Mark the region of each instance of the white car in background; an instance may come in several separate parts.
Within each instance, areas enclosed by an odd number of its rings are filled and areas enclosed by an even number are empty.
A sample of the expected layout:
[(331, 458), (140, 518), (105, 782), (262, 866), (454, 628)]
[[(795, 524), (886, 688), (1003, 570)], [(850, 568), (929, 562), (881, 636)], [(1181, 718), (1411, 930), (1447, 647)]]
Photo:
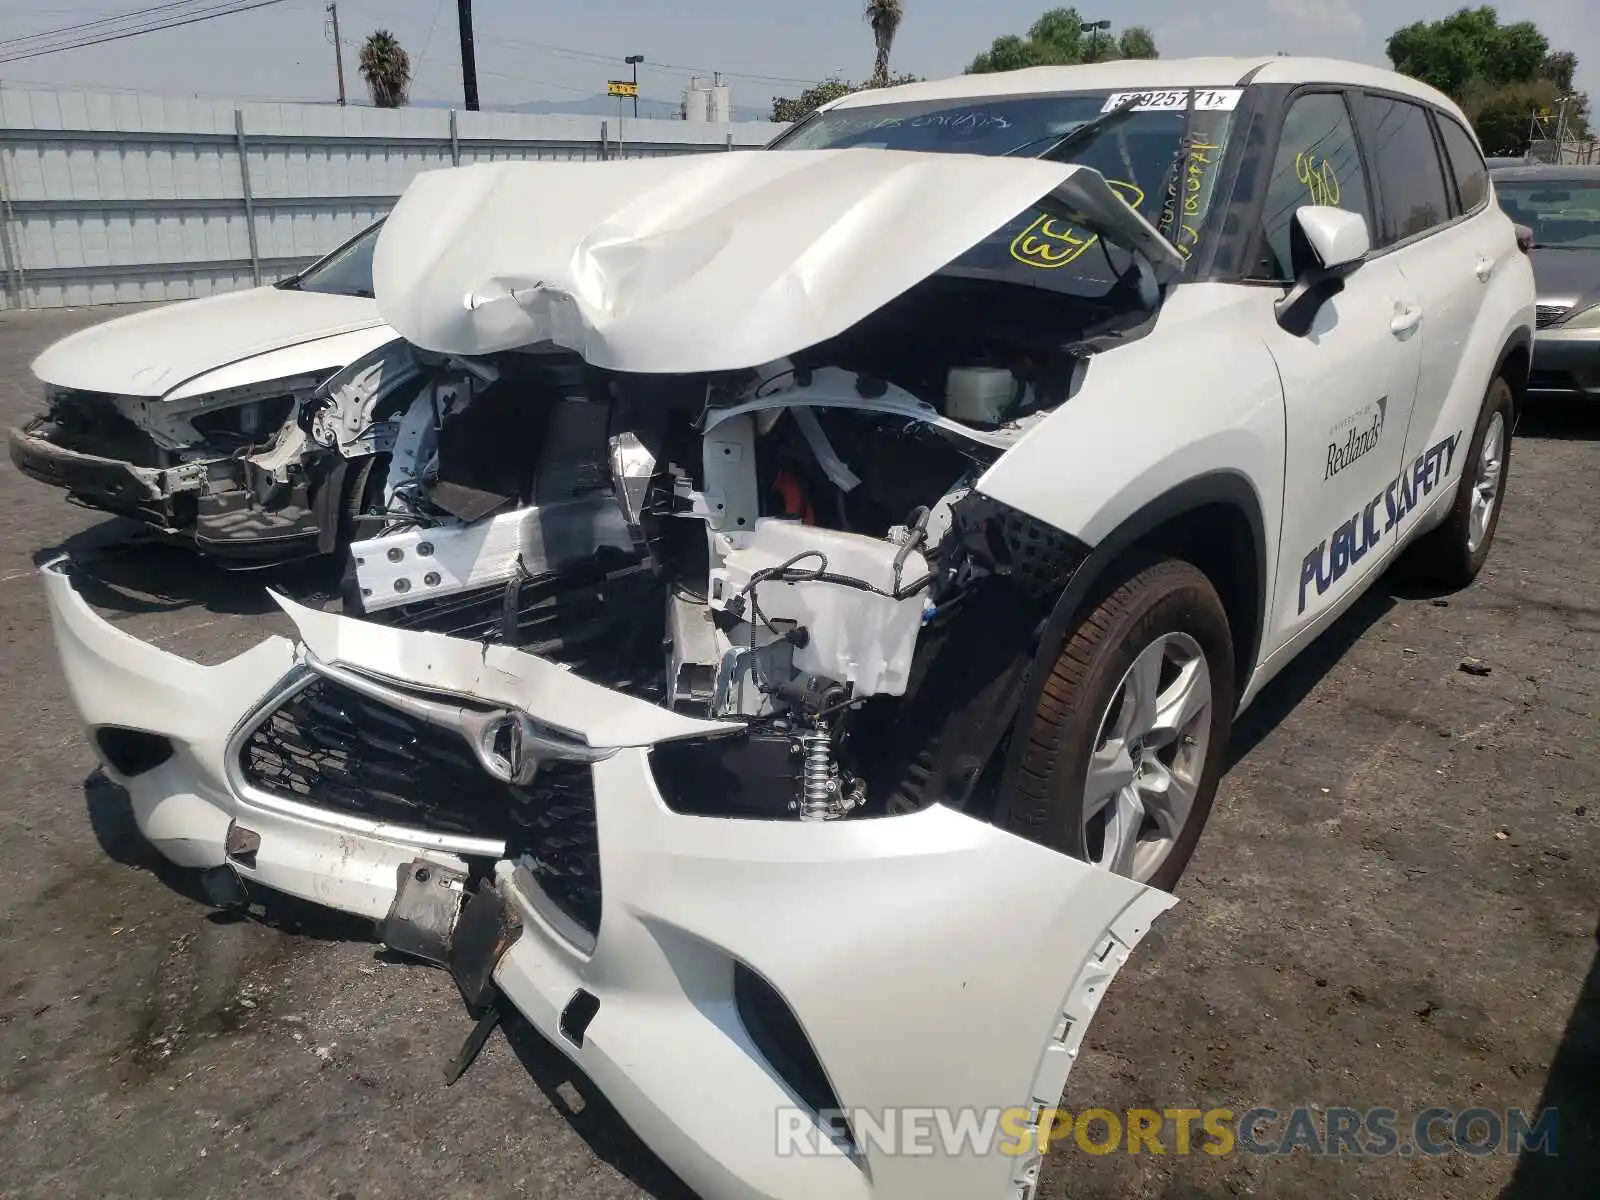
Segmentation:
[[(187, 662), (108, 625), (79, 598), (67, 560), (43, 568), (66, 676), (112, 778), (127, 788), (144, 833), (173, 861), (203, 869), (220, 896), (273, 888), (373, 919), (387, 944), (446, 966), (476, 1011), (509, 1002), (589, 1075), (648, 1145), (707, 1200), (1017, 1200), (1037, 1188), (1041, 1153), (891, 1152), (874, 1132), (899, 1109), (1039, 1113), (1054, 1105), (1109, 980), (1171, 898), (1212, 806), (1234, 715), (1410, 547), (1420, 569), (1451, 588), (1471, 582), (1490, 552), (1534, 330), (1533, 279), (1462, 113), (1441, 93), (1386, 71), (1341, 62), (1271, 58), (1120, 62), (966, 77), (846, 96), (794, 127), (765, 152), (592, 163), (500, 163), (420, 174), (390, 216), (373, 261), (380, 311), (402, 338), (357, 365), (314, 417), (328, 451), (393, 456), (351, 560), (351, 616), (280, 602), (297, 629), (214, 668)], [(786, 1111), (828, 1132), (818, 1154), (782, 1156)]]
[(108, 320), (64, 338), (44, 351), (31, 366), (44, 392), (45, 412), (9, 434), (10, 458), (25, 475), (63, 489), (81, 504), (139, 520), (157, 533), (189, 544), (224, 563), (254, 563), (332, 550), (346, 540), (373, 466), (372, 455), (317, 456), (305, 408), (324, 385), (336, 385), (341, 369), (398, 336), (384, 324), (373, 299), (370, 267), (381, 221), (292, 278), (267, 286), (171, 304)]

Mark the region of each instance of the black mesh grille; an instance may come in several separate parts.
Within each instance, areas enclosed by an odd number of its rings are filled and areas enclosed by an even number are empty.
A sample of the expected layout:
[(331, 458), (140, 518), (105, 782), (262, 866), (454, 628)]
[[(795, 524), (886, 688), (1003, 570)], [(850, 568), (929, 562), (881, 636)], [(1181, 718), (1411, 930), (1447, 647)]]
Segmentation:
[(1555, 324), (1564, 318), (1571, 309), (1570, 305), (1557, 305), (1541, 304), (1536, 306), (1536, 324), (1538, 328), (1546, 328)]
[(611, 570), (599, 557), (595, 562), (527, 579), (517, 586), (497, 584), (450, 596), (381, 609), (367, 616), (368, 620), (405, 629), (442, 633), (477, 641), (505, 641), (507, 593), (511, 589), (515, 645), (527, 652), (561, 661), (582, 678), (655, 702), (665, 698), (662, 643), (664, 637), (662, 584), (646, 565), (630, 564)]
[(522, 787), (502, 783), (486, 773), (462, 736), (454, 730), (423, 721), (330, 680), (316, 679), (285, 701), (247, 740), (240, 754), (245, 780), (262, 791), (329, 811), (436, 833), (505, 840), (509, 857), (521, 856), (553, 902), (593, 935), (598, 932), (601, 894), (592, 774), (588, 765), (562, 762), (542, 763), (533, 783)]

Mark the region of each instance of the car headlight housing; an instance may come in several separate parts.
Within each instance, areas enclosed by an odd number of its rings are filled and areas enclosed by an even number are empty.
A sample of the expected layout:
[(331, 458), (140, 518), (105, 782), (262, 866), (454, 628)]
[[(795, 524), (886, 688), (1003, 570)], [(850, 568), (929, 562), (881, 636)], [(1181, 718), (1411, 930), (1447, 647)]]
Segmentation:
[(251, 400), (201, 413), (188, 418), (191, 426), (208, 442), (219, 445), (251, 445), (267, 439), (279, 429), (294, 407), (294, 396), (280, 395)]

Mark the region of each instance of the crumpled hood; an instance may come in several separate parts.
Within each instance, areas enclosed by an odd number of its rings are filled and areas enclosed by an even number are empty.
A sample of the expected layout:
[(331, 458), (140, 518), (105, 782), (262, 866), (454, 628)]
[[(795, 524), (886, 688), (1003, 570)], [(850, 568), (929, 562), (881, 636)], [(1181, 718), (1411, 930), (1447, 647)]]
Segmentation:
[(41, 381), (60, 387), (136, 396), (161, 397), (195, 376), (268, 352), (383, 324), (372, 299), (262, 287), (174, 303), (105, 321), (58, 341), (33, 360), (32, 370)]
[(475, 356), (544, 343), (563, 345), (600, 368), (646, 373), (710, 372), (751, 367), (783, 357), (839, 334), (961, 254), (1051, 192), (1119, 241), (1138, 247), (1160, 266), (1178, 258), (1173, 250), (1089, 168), (1034, 160), (852, 149), (844, 150), (715, 153), (613, 162), (533, 162), (483, 164), (423, 173), (415, 178), (384, 225), (374, 258), (374, 286), (382, 316), (406, 339), (428, 350)]

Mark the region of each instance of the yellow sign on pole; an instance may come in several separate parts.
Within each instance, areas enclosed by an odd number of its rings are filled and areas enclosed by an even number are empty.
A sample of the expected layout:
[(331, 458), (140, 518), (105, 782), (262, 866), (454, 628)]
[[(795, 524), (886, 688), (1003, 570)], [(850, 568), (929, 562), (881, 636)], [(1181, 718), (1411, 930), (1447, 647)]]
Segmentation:
[(638, 85), (629, 81), (608, 81), (608, 95), (616, 97), (636, 97), (638, 93)]

